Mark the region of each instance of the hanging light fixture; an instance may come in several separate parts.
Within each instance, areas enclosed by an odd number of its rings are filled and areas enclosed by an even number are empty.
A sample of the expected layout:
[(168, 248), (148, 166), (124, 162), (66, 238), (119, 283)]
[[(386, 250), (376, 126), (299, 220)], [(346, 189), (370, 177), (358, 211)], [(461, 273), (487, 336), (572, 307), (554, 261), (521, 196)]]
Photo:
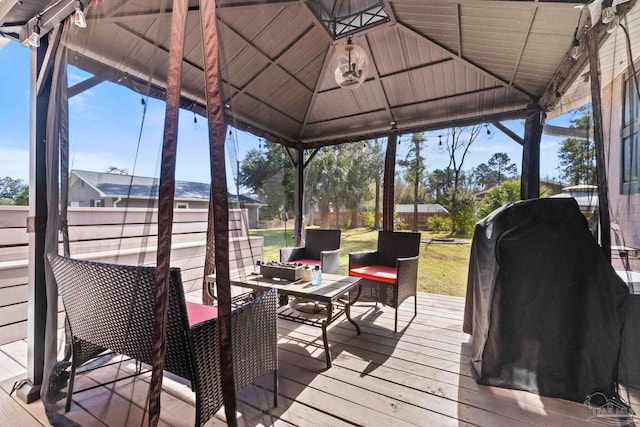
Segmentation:
[(40, 46), (40, 31), (41, 33), (40, 24), (40, 17), (38, 16), (35, 24), (30, 35), (27, 40), (28, 45), (32, 47), (36, 47), (36, 48)]
[(85, 16), (83, 11), (84, 7), (81, 1), (82, 0), (76, 0), (75, 2), (74, 23), (77, 27), (82, 28), (86, 28), (87, 25)]
[(603, 24), (609, 24), (616, 16), (616, 9), (615, 11), (616, 6), (614, 6), (612, 0), (604, 0), (602, 3), (602, 7), (603, 7), (602, 11), (601, 20)]
[(363, 48), (357, 45), (353, 44), (351, 36), (349, 37), (346, 44), (342, 45), (336, 47), (336, 51), (333, 56), (332, 61), (335, 70), (334, 74), (336, 82), (342, 88), (354, 89), (360, 86), (366, 79), (368, 73), (369, 59)]

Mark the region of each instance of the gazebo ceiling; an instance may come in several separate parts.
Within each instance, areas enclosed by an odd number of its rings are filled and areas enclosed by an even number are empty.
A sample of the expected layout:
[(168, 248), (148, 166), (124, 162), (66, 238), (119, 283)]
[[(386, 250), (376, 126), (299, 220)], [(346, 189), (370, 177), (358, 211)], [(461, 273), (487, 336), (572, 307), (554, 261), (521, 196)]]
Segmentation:
[[(577, 3), (554, 1), (404, 0), (364, 1), (323, 0), (270, 2), (247, 0), (218, 1), (218, 14), (223, 90), (228, 113), (234, 125), (288, 144), (304, 143), (315, 145), (375, 136), (395, 127), (400, 130), (433, 129), (455, 123), (487, 121), (530, 114), (544, 95), (554, 90), (562, 64), (569, 60), (569, 52), (580, 13)], [(156, 0), (139, 0), (123, 2), (100, 1), (86, 8), (89, 28), (77, 31), (68, 44), (73, 52), (71, 62), (101, 78), (140, 88), (152, 72), (151, 84), (162, 90), (166, 75), (171, 13), (159, 10)], [(345, 43), (344, 32), (336, 41), (323, 22), (332, 19), (342, 22), (347, 7), (351, 7), (351, 23), (365, 29), (352, 34), (353, 42), (364, 49), (371, 61), (368, 77), (361, 87), (352, 90), (340, 88), (334, 80), (331, 59), (336, 47)], [(198, 109), (205, 105), (201, 34), (197, 1), (190, 2), (183, 69), (183, 105)], [(20, 27), (8, 19), (22, 7), (45, 3), (25, 0), (3, 16), (0, 9), (0, 27), (5, 33)], [(382, 8), (388, 19), (372, 17), (370, 23), (360, 12), (372, 14), (376, 7)], [(56, 23), (44, 14), (42, 25), (44, 32)], [(339, 16), (332, 18), (319, 14), (323, 11), (337, 10)], [(29, 34), (22, 28), (12, 36), (22, 40)]]

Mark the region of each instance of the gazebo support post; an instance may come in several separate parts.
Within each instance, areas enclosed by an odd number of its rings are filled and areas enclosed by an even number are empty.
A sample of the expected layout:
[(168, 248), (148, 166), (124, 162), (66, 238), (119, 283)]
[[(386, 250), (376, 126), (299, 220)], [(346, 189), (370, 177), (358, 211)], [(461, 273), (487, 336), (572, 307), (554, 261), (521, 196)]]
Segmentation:
[(384, 169), (383, 194), (383, 231), (393, 231), (394, 227), (394, 183), (395, 173), (396, 153), (398, 132), (393, 132), (388, 135)]
[(526, 118), (523, 146), (521, 185), (521, 200), (538, 198), (540, 193), (540, 142), (543, 128), (544, 116), (543, 111), (539, 111)]
[(589, 64), (592, 107), (594, 126), (594, 138), (596, 161), (596, 168), (598, 188), (598, 198), (600, 233), (600, 240), (601, 248), (609, 264), (611, 264), (611, 226), (608, 197), (608, 185), (607, 180), (603, 125), (602, 112), (601, 91), (601, 87), (599, 67), (598, 44), (593, 28), (590, 28), (587, 36), (587, 48)]
[(302, 242), (303, 218), (304, 183), (304, 170), (305, 166), (304, 157), (304, 149), (299, 146), (296, 150), (296, 158), (294, 163), (296, 172), (295, 185), (294, 189), (295, 193), (294, 200), (294, 214), (295, 220), (294, 227), (295, 237), (294, 246), (300, 246)]
[(53, 74), (44, 75), (39, 92), (37, 83), (41, 78), (41, 73), (46, 72), (47, 67), (46, 60), (53, 61), (54, 55), (46, 55), (49, 43), (49, 35), (42, 36), (40, 46), (31, 52), (30, 95), (30, 140), (29, 215), (27, 222), (29, 256), (28, 275), (28, 318), (27, 337), (28, 343), (26, 383), (17, 391), (17, 395), (28, 404), (40, 398), (40, 390), (43, 378), (44, 362), (46, 314), (45, 245), (45, 237), (48, 210), (47, 210), (46, 177), (47, 173), (46, 160), (46, 139), (48, 108)]

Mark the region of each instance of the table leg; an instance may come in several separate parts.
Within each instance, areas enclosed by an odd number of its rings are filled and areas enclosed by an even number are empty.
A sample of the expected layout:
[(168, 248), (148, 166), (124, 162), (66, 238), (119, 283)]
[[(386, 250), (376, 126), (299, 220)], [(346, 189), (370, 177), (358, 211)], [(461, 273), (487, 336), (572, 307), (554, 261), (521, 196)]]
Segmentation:
[(360, 295), (360, 286), (358, 286), (356, 296), (352, 299), (350, 295), (349, 296), (349, 301), (345, 306), (345, 308), (346, 316), (349, 322), (356, 328), (357, 334), (358, 335), (362, 334), (359, 326), (351, 317), (350, 313), (350, 309), (351, 305), (355, 303), (358, 299)]
[(330, 350), (327, 337), (327, 328), (328, 324), (327, 320), (323, 320), (322, 323), (322, 334), (325, 352), (325, 356), (326, 360), (327, 368), (329, 368), (333, 365), (331, 360), (332, 359)]
[(332, 361), (331, 363), (332, 358), (329, 346), (327, 335), (327, 328), (332, 321), (333, 313), (333, 303), (328, 303), (326, 308), (327, 310), (327, 319), (322, 321), (322, 332), (323, 340), (325, 351), (325, 356), (328, 369), (332, 366)]

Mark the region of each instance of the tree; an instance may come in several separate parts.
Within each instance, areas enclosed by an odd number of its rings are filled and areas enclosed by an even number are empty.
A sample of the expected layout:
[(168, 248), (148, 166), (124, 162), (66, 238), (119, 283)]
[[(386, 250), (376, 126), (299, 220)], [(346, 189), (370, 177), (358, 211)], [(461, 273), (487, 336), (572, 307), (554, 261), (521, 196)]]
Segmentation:
[(452, 182), (451, 180), (452, 174), (450, 170), (435, 169), (432, 173), (429, 174), (428, 179), (429, 186), (431, 193), (431, 199), (437, 203), (443, 205), (447, 204), (446, 196), (452, 186)]
[[(597, 185), (595, 153), (595, 143), (587, 139), (575, 137), (564, 139), (561, 143), (558, 156), (560, 161), (559, 167), (562, 178), (571, 185), (586, 184)], [(589, 131), (591, 120), (590, 110), (584, 108), (577, 111), (582, 115), (570, 119), (571, 127), (574, 128)]]
[(472, 170), (472, 176), (473, 180), (478, 187), (485, 189), (499, 185), (503, 180), (515, 177), (517, 174), (517, 167), (515, 163), (512, 163), (510, 157), (505, 153), (502, 152), (496, 153), (489, 159), (488, 164), (482, 163)]
[[(448, 205), (452, 218), (452, 233), (464, 233), (467, 231), (456, 227), (468, 224), (467, 218), (468, 214), (467, 210), (469, 203), (469, 198), (466, 196), (458, 202), (458, 196), (460, 192), (460, 184), (464, 176), (462, 169), (465, 159), (470, 147), (478, 138), (482, 129), (481, 125), (462, 128), (451, 128), (445, 139), (445, 148), (449, 156), (449, 164), (446, 170), (448, 174), (453, 174), (453, 186), (449, 194), (449, 201)], [(455, 218), (460, 215), (460, 218)]]
[(15, 199), (15, 203), (16, 205), (27, 206), (29, 203), (29, 186), (27, 185), (23, 185), (21, 190), (19, 194), (17, 195)]
[(324, 147), (319, 150), (317, 154), (308, 165), (305, 171), (305, 182), (310, 185), (305, 185), (305, 198), (310, 208), (317, 205), (320, 215), (320, 221), (322, 226), (328, 225), (331, 209), (335, 202), (334, 192), (339, 186), (342, 172), (338, 167), (338, 162), (337, 149), (333, 147)]
[(282, 210), (291, 210), (293, 206), (294, 168), (282, 146), (274, 143), (268, 143), (265, 151), (256, 149), (250, 150), (243, 161), (240, 169), (238, 178), (240, 185), (249, 189), (260, 199), (269, 205), (261, 211), (267, 218), (278, 217)]
[(24, 185), (22, 179), (14, 179), (10, 177), (6, 177), (4, 178), (0, 178), (0, 199), (9, 199), (15, 201), (16, 197), (20, 194), (22, 190)]
[[(481, 202), (478, 211), (478, 215), (481, 219), (485, 217), (495, 210), (506, 204), (515, 202), (520, 200), (520, 182), (516, 180), (511, 181), (505, 181), (488, 191), (487, 195)], [(540, 190), (540, 197), (546, 197), (550, 192), (549, 187), (542, 186)]]
[(129, 173), (127, 169), (118, 168), (115, 166), (111, 165), (107, 168), (106, 173), (125, 175), (128, 175)]
[(451, 196), (450, 201), (449, 210), (451, 214), (452, 234), (465, 235), (470, 234), (476, 221), (476, 202), (474, 194), (469, 189), (460, 189), (455, 196)]
[(497, 177), (498, 183), (502, 182), (504, 178), (512, 177), (517, 175), (517, 167), (515, 163), (512, 163), (507, 153), (500, 152), (495, 154), (489, 159), (488, 164), (489, 168), (496, 173)]
[(413, 187), (413, 203), (414, 207), (413, 224), (412, 231), (418, 231), (418, 209), (420, 184), (422, 183), (425, 168), (424, 164), (425, 160), (421, 153), (421, 145), (425, 140), (425, 139), (422, 133), (413, 133), (410, 147), (404, 160), (398, 161), (399, 165), (405, 168), (405, 180)]

